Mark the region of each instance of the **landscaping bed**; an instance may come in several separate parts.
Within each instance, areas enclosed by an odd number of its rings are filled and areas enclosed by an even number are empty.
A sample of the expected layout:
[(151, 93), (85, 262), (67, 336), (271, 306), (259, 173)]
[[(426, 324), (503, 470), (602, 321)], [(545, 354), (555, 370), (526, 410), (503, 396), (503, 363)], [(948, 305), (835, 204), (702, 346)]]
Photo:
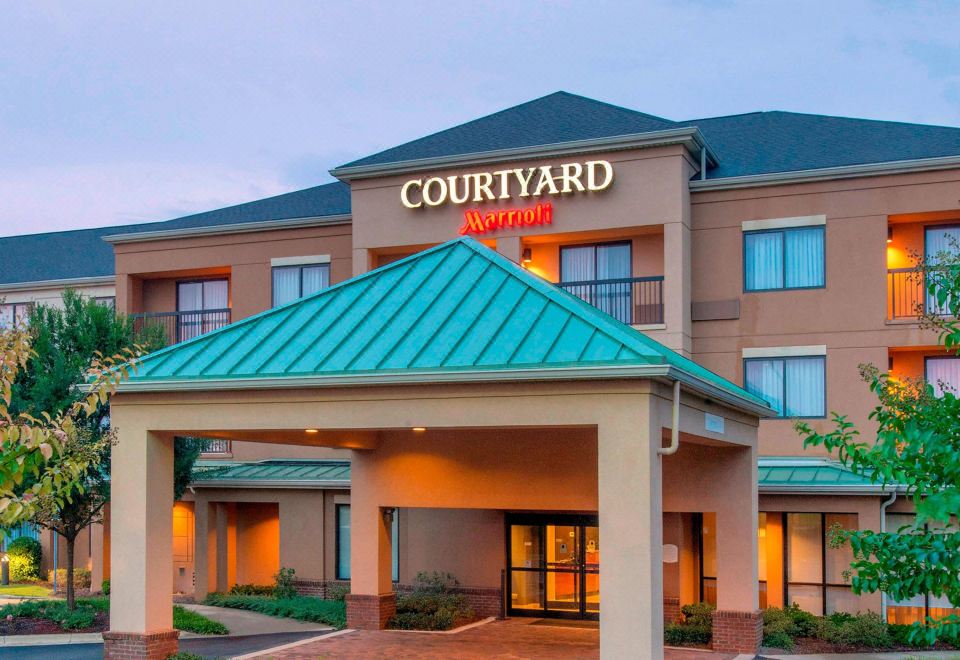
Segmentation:
[(479, 620), (474, 610), (467, 604), (466, 597), (456, 592), (458, 585), (456, 578), (449, 573), (421, 572), (415, 578), (413, 592), (397, 595), (396, 613), (388, 622), (388, 628), (404, 630), (439, 631), (450, 630)]
[(297, 596), (278, 598), (270, 596), (211, 593), (203, 602), (207, 605), (252, 611), (271, 616), (289, 618), (301, 621), (325, 624), (338, 629), (344, 628), (346, 624), (345, 602), (341, 601), (328, 600), (307, 596)]

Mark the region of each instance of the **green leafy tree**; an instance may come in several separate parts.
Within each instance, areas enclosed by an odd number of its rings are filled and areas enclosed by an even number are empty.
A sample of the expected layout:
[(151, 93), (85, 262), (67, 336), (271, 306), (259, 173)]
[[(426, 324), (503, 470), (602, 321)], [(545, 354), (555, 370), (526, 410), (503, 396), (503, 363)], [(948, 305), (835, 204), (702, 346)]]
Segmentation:
[[(948, 599), (955, 608), (960, 606), (960, 531), (957, 526), (957, 516), (960, 511), (960, 398), (948, 386), (940, 393), (923, 379), (898, 379), (872, 365), (861, 365), (861, 373), (879, 402), (868, 416), (877, 427), (875, 442), (866, 442), (845, 415), (832, 413), (833, 429), (821, 434), (802, 421), (795, 424), (807, 447), (825, 447), (853, 472), (886, 486), (905, 488), (917, 514), (915, 524), (882, 533), (870, 530), (833, 530), (833, 544), (849, 543), (852, 549), (851, 588), (857, 594), (881, 591), (898, 601), (927, 593)], [(953, 253), (938, 255), (927, 263), (920, 262), (913, 276), (933, 303), (917, 308), (925, 327), (938, 331), (940, 344), (951, 353), (960, 351), (960, 249)], [(951, 615), (918, 623), (912, 632), (912, 638), (933, 642), (936, 638), (957, 638), (960, 631), (960, 616)]]
[[(40, 411), (59, 411), (73, 406), (78, 396), (76, 384), (82, 381), (86, 364), (92, 355), (138, 353), (163, 347), (165, 339), (160, 327), (149, 327), (137, 333), (130, 319), (115, 313), (113, 309), (69, 290), (63, 294), (62, 308), (35, 306), (29, 316), (29, 327), (34, 349), (33, 355), (17, 378), (11, 407), (25, 413), (36, 414)], [(66, 543), (66, 588), (68, 607), (74, 610), (75, 604), (73, 572), (76, 539), (85, 527), (102, 521), (103, 510), (110, 498), (110, 452), (115, 440), (109, 426), (109, 407), (105, 399), (93, 408), (76, 431), (73, 441), (56, 457), (51, 459), (50, 466), (81, 465), (86, 466), (76, 477), (77, 488), (67, 499), (43, 496), (37, 498), (32, 517), (33, 523), (61, 534)], [(175, 446), (178, 468), (175, 474), (175, 491), (179, 498), (190, 479), (193, 463), (198, 455), (191, 444), (178, 441)]]

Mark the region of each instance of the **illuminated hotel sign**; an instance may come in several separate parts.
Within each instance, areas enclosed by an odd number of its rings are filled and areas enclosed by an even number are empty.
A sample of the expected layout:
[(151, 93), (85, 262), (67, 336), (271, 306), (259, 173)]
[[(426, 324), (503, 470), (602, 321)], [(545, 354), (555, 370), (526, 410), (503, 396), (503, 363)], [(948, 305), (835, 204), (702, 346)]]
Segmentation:
[[(565, 163), (558, 166), (545, 165), (538, 167), (506, 169), (496, 171), (408, 180), (401, 189), (401, 201), (406, 208), (413, 209), (440, 206), (447, 203), (457, 204), (476, 203), (516, 198), (527, 198), (603, 191), (610, 187), (614, 178), (614, 169), (607, 160)], [(460, 233), (484, 233), (502, 228), (552, 224), (553, 206), (548, 202), (541, 202), (531, 207), (518, 209), (501, 209), (485, 211), (478, 208), (466, 210)]]

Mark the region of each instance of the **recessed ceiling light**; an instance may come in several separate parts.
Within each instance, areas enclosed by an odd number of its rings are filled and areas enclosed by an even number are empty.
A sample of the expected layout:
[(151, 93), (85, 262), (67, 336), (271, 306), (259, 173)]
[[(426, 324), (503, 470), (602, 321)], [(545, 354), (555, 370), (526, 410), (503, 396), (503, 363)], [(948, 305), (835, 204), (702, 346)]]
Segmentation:
[(309, 429), (305, 429), (305, 432), (309, 434), (315, 434), (319, 432), (319, 430), (314, 428), (307, 428)]
[(421, 433), (427, 431), (426, 427), (412, 427), (412, 431), (414, 432)]

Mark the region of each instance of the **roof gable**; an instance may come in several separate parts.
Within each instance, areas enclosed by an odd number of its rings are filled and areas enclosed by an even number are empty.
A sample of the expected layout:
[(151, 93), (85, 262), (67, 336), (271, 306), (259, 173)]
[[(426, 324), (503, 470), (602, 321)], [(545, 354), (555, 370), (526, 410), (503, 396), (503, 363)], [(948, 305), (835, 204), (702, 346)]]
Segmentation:
[(473, 154), (499, 150), (558, 144), (566, 142), (644, 133), (674, 128), (678, 125), (673, 121), (566, 92), (560, 91), (409, 142), (345, 164), (342, 168), (384, 164), (429, 158)]
[(205, 335), (146, 356), (128, 384), (150, 384), (346, 376), (369, 376), (536, 370), (658, 365), (676, 370), (751, 405), (766, 405), (759, 399), (574, 296), (532, 274), (471, 238), (463, 237), (406, 258), (281, 307), (275, 308)]

